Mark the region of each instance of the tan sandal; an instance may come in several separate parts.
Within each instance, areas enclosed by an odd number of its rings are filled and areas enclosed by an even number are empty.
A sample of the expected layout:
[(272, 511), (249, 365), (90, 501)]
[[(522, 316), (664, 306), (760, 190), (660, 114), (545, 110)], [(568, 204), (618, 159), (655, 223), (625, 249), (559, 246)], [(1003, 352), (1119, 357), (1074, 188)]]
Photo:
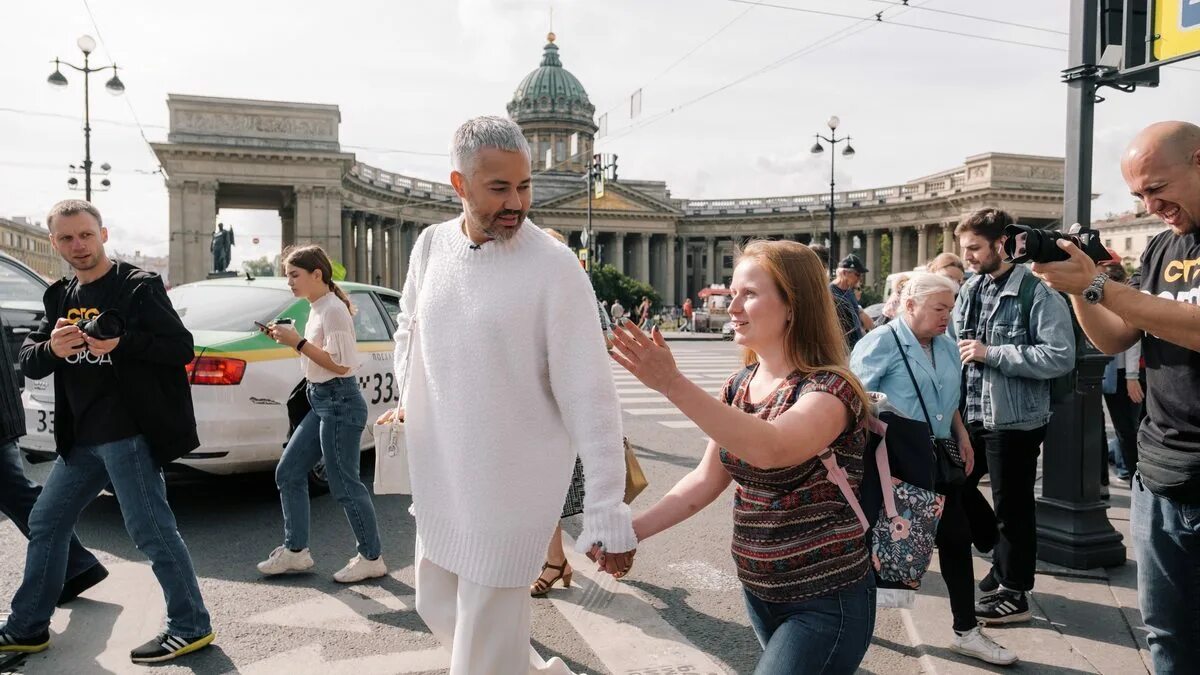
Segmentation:
[(547, 569), (558, 571), (557, 575), (547, 580), (540, 576), (530, 587), (530, 593), (531, 597), (541, 597), (546, 595), (556, 582), (561, 580), (563, 589), (569, 588), (572, 578), (573, 570), (567, 561), (564, 561), (562, 565), (553, 565), (547, 562), (543, 565), (542, 570), (543, 574)]

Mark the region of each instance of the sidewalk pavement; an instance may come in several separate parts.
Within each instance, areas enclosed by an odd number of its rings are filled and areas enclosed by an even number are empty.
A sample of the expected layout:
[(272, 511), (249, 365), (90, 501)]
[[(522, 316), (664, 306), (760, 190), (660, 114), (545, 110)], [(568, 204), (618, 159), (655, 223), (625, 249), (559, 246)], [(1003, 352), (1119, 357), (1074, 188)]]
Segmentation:
[[(930, 673), (978, 673), (1001, 672), (1082, 674), (1093, 673), (1120, 675), (1151, 672), (1144, 630), (1137, 605), (1136, 574), (1129, 529), (1130, 487), (1113, 479), (1108, 517), (1123, 536), (1128, 558), (1123, 566), (1096, 570), (1073, 570), (1039, 561), (1035, 589), (1031, 595), (1032, 621), (1010, 627), (984, 628), (985, 633), (1017, 654), (1021, 661), (1009, 668), (992, 666), (950, 651), (952, 631), (947, 591), (936, 560), (925, 577), (913, 610), (901, 610), (912, 644), (916, 645), (923, 671)], [(983, 579), (990, 567), (990, 558), (975, 556), (975, 580)]]

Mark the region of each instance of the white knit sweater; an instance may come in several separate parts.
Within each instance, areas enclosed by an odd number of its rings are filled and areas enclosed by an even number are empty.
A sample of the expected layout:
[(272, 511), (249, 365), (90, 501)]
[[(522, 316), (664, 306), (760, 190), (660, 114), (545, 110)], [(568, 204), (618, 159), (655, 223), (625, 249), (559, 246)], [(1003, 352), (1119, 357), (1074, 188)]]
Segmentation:
[[(404, 382), (409, 335), (414, 339), (410, 377), (403, 400), (418, 542), (422, 555), (435, 564), (479, 584), (494, 587), (524, 587), (536, 578), (566, 495), (576, 454), (581, 457), (586, 477), (584, 528), (576, 543), (582, 552), (598, 541), (613, 553), (636, 548), (629, 507), (623, 503), (625, 473), (619, 404), (590, 284), (574, 255), (527, 219), (511, 240), (486, 242), (475, 251), (461, 228), (461, 217), (423, 231), (414, 247), (401, 301), (402, 309), (395, 338), (397, 381)], [(428, 262), (422, 258), (427, 237), (431, 237)]]

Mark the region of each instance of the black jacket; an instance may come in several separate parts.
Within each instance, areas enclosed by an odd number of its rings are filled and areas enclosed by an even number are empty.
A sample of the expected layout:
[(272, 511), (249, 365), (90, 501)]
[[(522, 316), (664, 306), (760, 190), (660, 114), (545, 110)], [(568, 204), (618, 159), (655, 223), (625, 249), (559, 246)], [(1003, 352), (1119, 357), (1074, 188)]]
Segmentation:
[(20, 397), (20, 385), (14, 368), (12, 355), (3, 321), (0, 319), (0, 442), (14, 441), (26, 434), (26, 427), (23, 406)]
[[(164, 465), (194, 450), (199, 444), (189, 381), (184, 367), (194, 359), (193, 338), (171, 305), (160, 276), (122, 262), (115, 262), (121, 282), (115, 306), (126, 322), (126, 332), (111, 355), (122, 399), (134, 421), (146, 439), (157, 462)], [(20, 361), (24, 376), (33, 379), (41, 379), (56, 372), (64, 361), (51, 352), (49, 338), (57, 320), (63, 314), (66, 292), (75, 281), (64, 278), (53, 284), (44, 295), (45, 316), (38, 329), (30, 334), (21, 348)], [(74, 422), (62, 377), (55, 377), (55, 438), (58, 453), (67, 461), (74, 444)]]

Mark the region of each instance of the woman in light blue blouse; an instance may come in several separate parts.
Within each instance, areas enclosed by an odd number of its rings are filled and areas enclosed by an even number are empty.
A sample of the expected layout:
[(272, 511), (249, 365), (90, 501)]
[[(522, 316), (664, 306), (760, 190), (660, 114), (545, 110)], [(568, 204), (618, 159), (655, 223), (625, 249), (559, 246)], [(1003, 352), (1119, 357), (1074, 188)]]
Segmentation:
[[(849, 365), (868, 391), (882, 392), (899, 413), (914, 420), (925, 421), (924, 403), (933, 435), (939, 439), (957, 439), (970, 474), (974, 461), (969, 436), (959, 414), (961, 363), (957, 344), (945, 333), (958, 285), (945, 277), (929, 273), (913, 273), (903, 289), (896, 320), (867, 334), (854, 348)], [(948, 587), (955, 635), (951, 647), (955, 651), (996, 665), (1009, 665), (1017, 660), (1015, 654), (997, 644), (981, 632), (976, 621), (970, 529), (958, 490), (952, 487), (947, 495), (936, 539), (941, 572)]]

